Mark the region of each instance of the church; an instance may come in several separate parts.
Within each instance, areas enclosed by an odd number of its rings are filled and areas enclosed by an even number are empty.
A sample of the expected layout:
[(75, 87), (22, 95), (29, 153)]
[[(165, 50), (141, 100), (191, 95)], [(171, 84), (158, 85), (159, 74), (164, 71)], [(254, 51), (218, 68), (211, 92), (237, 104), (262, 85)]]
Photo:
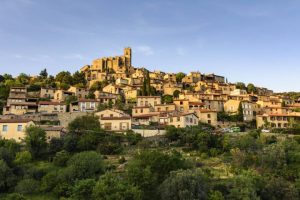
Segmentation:
[(131, 60), (132, 58), (132, 52), (131, 48), (127, 47), (128, 48), (124, 48), (124, 53), (122, 56), (106, 57), (100, 58), (93, 61), (92, 65), (87, 65), (81, 68), (80, 71), (84, 73), (86, 77), (86, 78), (89, 82), (102, 81), (106, 79), (108, 74), (122, 74), (126, 76), (132, 68)]

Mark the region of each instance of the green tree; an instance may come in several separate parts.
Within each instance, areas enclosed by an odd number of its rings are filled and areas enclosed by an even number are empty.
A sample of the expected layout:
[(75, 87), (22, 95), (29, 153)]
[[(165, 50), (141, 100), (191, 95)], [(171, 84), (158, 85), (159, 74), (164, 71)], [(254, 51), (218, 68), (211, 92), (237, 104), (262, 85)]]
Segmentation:
[(10, 168), (4, 160), (0, 159), (0, 192), (5, 192), (15, 184), (16, 177), (15, 176), (13, 173), (12, 169)]
[(125, 200), (138, 200), (142, 199), (141, 196), (141, 192), (138, 188), (127, 182), (123, 179), (111, 173), (106, 173), (105, 175), (101, 176), (95, 187), (93, 191), (93, 195), (94, 199), (109, 199), (114, 200), (112, 199)]
[(85, 78), (85, 74), (82, 72), (77, 71), (73, 74), (72, 79), (72, 84), (75, 85), (80, 85), (85, 86), (87, 82)]
[(162, 103), (168, 103), (166, 104), (173, 103), (173, 96), (171, 95), (164, 95), (162, 98)]
[(8, 194), (5, 198), (5, 200), (27, 200), (27, 198), (25, 198), (22, 194), (16, 193), (10, 193), (12, 194)]
[(32, 159), (31, 153), (28, 151), (21, 151), (23, 152), (19, 152), (16, 154), (15, 163), (17, 164), (21, 164), (21, 165), (30, 163)]
[(157, 186), (162, 183), (164, 179), (168, 176), (170, 172), (176, 170), (180, 169), (184, 169), (188, 167), (185, 161), (179, 153), (175, 152), (169, 155), (162, 153), (158, 151), (143, 151), (143, 152), (135, 156), (135, 158), (129, 162), (127, 170), (127, 175), (129, 182), (133, 184), (143, 191), (143, 195), (144, 199), (153, 199), (157, 197)]
[(179, 90), (175, 90), (173, 93), (173, 97), (176, 98), (178, 98), (180, 94), (180, 91)]
[(25, 138), (26, 148), (31, 154), (34, 159), (40, 158), (40, 157), (46, 153), (47, 147), (46, 136), (46, 132), (42, 129), (36, 126), (31, 126), (26, 129), (26, 136)]
[(48, 77), (48, 73), (46, 68), (42, 70), (39, 75), (41, 79), (47, 79)]
[(68, 160), (67, 164), (67, 168), (69, 168), (70, 175), (72, 179), (72, 180), (81, 179), (92, 178), (96, 175), (98, 174), (102, 174), (104, 171), (104, 164), (102, 158), (102, 157), (99, 153), (92, 151), (87, 151), (85, 152), (81, 152), (74, 155)]
[(176, 81), (179, 83), (181, 83), (183, 78), (187, 75), (186, 74), (182, 72), (180, 72), (176, 74)]
[(239, 89), (246, 90), (247, 89), (245, 83), (241, 82), (237, 82), (236, 84), (236, 88)]
[(68, 128), (69, 132), (74, 133), (77, 135), (81, 135), (86, 133), (96, 131), (100, 131), (101, 129), (100, 125), (99, 118), (93, 115), (86, 115), (84, 116), (78, 117), (69, 123)]
[[(86, 179), (77, 181), (76, 182), (72, 190), (72, 193), (71, 198), (75, 200), (88, 200), (92, 199), (93, 188), (95, 187), (96, 183), (97, 182), (93, 179)], [(100, 197), (103, 198), (103, 196)]]
[(24, 180), (19, 181), (16, 187), (15, 186), (15, 191), (21, 194), (34, 194), (39, 192), (40, 185), (39, 181), (32, 179), (22, 179)]
[(27, 74), (23, 73), (19, 74), (20, 75), (16, 78), (16, 82), (22, 85), (26, 85), (29, 84), (30, 78)]
[(280, 177), (265, 177), (265, 183), (262, 189), (261, 199), (265, 200), (274, 199), (284, 199), (295, 200), (299, 199), (299, 195), (297, 190), (293, 184), (285, 180), (284, 178)]
[(239, 200), (258, 200), (260, 199), (258, 193), (259, 180), (257, 176), (251, 172), (246, 171), (238, 175), (234, 176), (230, 183), (230, 189), (226, 199)]
[(71, 73), (67, 71), (63, 71), (61, 72), (60, 72), (56, 75), (55, 80), (55, 81), (66, 84), (71, 85), (72, 85), (73, 82)]
[(247, 85), (247, 92), (250, 93), (256, 93), (257, 91), (256, 86), (255, 88), (254, 84), (250, 83)]
[(67, 151), (63, 150), (64, 151), (57, 152), (54, 158), (53, 159), (53, 163), (58, 166), (66, 166), (66, 164), (70, 157), (69, 153)]
[(162, 184), (160, 188), (160, 191), (161, 199), (168, 200), (172, 200), (195, 199), (207, 199), (208, 195), (209, 187), (209, 181), (207, 175), (205, 175), (202, 171), (198, 170), (181, 170), (177, 171), (171, 172), (170, 177), (167, 178)]

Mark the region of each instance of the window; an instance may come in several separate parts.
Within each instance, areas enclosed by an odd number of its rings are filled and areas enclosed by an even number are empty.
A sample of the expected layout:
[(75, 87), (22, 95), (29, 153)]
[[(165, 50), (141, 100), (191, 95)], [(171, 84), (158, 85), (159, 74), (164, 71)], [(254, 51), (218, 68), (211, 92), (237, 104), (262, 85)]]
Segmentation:
[(180, 121), (180, 117), (177, 117), (177, 121), (179, 122)]
[(17, 127), (17, 131), (20, 132), (22, 131), (22, 125), (18, 125)]
[(207, 114), (207, 117), (210, 118), (212, 116), (209, 114)]
[(91, 102), (90, 107), (92, 109), (96, 108), (95, 107), (95, 102)]
[(8, 130), (8, 126), (7, 125), (3, 125), (2, 130), (3, 132), (7, 132)]
[(113, 117), (113, 114), (110, 114), (110, 117)]

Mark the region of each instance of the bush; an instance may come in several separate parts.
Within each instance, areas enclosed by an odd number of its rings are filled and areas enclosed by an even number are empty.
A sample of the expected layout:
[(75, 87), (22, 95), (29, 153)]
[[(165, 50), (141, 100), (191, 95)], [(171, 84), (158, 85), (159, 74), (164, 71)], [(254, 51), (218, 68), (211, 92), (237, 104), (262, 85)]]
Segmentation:
[(99, 153), (92, 151), (88, 151), (79, 153), (73, 155), (67, 163), (68, 168), (70, 169), (71, 175), (73, 180), (78, 179), (82, 179), (94, 177), (96, 174), (100, 174), (104, 172), (104, 166), (103, 162), (102, 157)]
[(57, 152), (54, 158), (53, 159), (53, 163), (58, 166), (66, 166), (66, 164), (70, 156), (68, 152), (64, 150), (63, 151)]
[(40, 184), (39, 182), (33, 179), (25, 179), (18, 182), (18, 183), (16, 187), (15, 186), (15, 191), (22, 194), (35, 194), (35, 193), (39, 192), (39, 188)]
[(30, 163), (30, 162), (32, 159), (31, 153), (28, 151), (22, 151), (24, 152), (19, 152), (16, 154), (15, 163), (18, 164), (23, 165), (21, 164), (26, 164)]
[(138, 188), (131, 184), (130, 184), (123, 179), (117, 176), (110, 173), (107, 173), (101, 177), (100, 178), (95, 187), (94, 186), (93, 195), (94, 199), (111, 199), (130, 200), (140, 200), (141, 198), (141, 192)]
[(16, 193), (10, 193), (12, 194), (8, 194), (5, 198), (5, 200), (26, 200), (26, 199), (22, 194)]
[(93, 179), (85, 179), (76, 182), (74, 188), (73, 186), (71, 198), (75, 200), (78, 199), (78, 200), (85, 199), (91, 199), (92, 194), (94, 186), (96, 185), (96, 181)]

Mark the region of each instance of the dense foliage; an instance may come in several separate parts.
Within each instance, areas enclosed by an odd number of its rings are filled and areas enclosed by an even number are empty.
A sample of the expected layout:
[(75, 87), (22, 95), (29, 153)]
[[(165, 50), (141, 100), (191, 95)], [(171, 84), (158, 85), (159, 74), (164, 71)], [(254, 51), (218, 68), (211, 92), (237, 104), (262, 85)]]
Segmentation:
[(188, 199), (206, 199), (211, 200), (218, 199), (299, 199), (300, 185), (300, 176), (299, 172), (300, 164), (300, 136), (268, 135), (255, 130), (242, 134), (223, 135), (215, 134), (213, 128), (207, 125), (200, 125), (196, 127), (182, 128), (168, 127), (165, 137), (147, 140), (129, 131), (126, 135), (108, 133), (101, 129), (97, 118), (91, 115), (75, 119), (69, 126), (69, 132), (61, 138), (57, 138), (47, 142), (43, 131), (36, 127), (31, 127), (26, 130), (27, 136), (23, 143), (19, 143), (9, 140), (0, 140), (0, 197), (6, 199), (122, 199), (126, 200), (155, 199), (173, 199), (177, 200)]

